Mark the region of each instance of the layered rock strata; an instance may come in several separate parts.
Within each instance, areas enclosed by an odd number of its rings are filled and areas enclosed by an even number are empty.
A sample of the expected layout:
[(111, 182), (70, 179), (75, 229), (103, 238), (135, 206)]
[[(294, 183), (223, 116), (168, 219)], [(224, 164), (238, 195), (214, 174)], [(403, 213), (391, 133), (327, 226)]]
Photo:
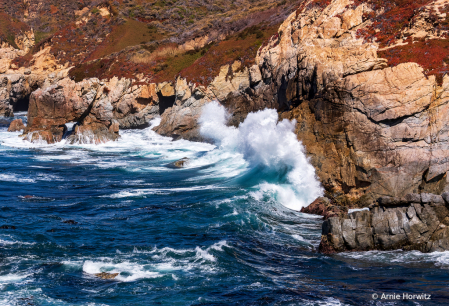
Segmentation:
[(323, 222), (321, 243), (319, 248), (322, 253), (331, 253), (347, 251), (392, 250), (396, 249), (417, 250), (423, 252), (444, 251), (449, 250), (449, 192), (442, 195), (423, 193), (421, 194), (409, 194), (402, 198), (386, 197), (380, 198), (376, 204), (371, 206), (369, 210), (357, 211), (341, 217), (332, 217)]

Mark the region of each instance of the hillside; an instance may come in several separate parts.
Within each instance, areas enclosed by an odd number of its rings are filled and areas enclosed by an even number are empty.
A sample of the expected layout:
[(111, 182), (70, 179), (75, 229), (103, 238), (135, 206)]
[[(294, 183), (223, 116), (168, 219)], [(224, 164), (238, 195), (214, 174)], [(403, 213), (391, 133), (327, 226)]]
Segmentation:
[[(150, 82), (165, 80), (173, 80), (183, 70), (190, 67), (185, 75), (197, 82), (208, 83), (223, 64), (231, 63), (241, 57), (249, 61), (253, 60), (260, 45), (277, 31), (278, 26), (295, 7), (296, 1), (216, 1), (139, 1), (68, 1), (60, 4), (56, 1), (29, 1), (26, 6), (9, 0), (2, 3), (8, 18), (34, 30), (36, 44), (29, 54), (15, 59), (14, 64), (18, 67), (25, 67), (29, 65), (33, 55), (48, 46), (59, 64), (76, 67), (71, 73), (72, 77), (78, 81), (88, 77), (110, 78), (114, 76), (133, 78)], [(7, 33), (0, 35), (3, 41), (14, 42), (14, 35)], [(199, 67), (191, 67), (200, 57), (205, 57)]]

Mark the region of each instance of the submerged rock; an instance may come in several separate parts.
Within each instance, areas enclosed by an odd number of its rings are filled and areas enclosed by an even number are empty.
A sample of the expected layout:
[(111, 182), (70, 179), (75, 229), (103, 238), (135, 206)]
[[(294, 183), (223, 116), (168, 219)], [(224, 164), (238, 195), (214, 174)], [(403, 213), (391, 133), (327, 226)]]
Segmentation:
[(174, 167), (179, 168), (183, 168), (186, 164), (186, 163), (190, 161), (190, 159), (188, 158), (184, 158), (182, 159), (177, 161), (171, 164)]
[(16, 132), (24, 130), (26, 128), (24, 124), (23, 123), (22, 119), (16, 119), (12, 121), (8, 129), (8, 132)]
[(103, 273), (99, 273), (95, 274), (96, 277), (107, 280), (114, 279), (120, 274), (118, 273), (113, 273), (101, 272)]
[(323, 222), (321, 243), (319, 249), (323, 253), (331, 253), (347, 251), (390, 250), (398, 249), (411, 250), (418, 250), (422, 252), (445, 251), (449, 250), (449, 203), (440, 200), (449, 195), (445, 193), (443, 197), (438, 195), (428, 194), (411, 194), (401, 199), (383, 197), (378, 200), (377, 204), (373, 205), (370, 210), (356, 211), (342, 217), (332, 217)]
[(62, 222), (66, 224), (75, 225), (79, 223), (73, 220), (66, 220)]

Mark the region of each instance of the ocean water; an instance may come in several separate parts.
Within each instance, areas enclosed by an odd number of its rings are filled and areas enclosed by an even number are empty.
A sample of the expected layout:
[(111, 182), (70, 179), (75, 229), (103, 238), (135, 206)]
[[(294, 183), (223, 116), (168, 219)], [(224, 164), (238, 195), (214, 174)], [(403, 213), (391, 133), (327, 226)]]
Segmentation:
[[(8, 118), (0, 120), (0, 227), (0, 301), (0, 305), (447, 305), (449, 301), (449, 252), (428, 254), (401, 251), (383, 252), (357, 252), (328, 256), (317, 253), (321, 232), (321, 217), (299, 213), (299, 209), (313, 200), (323, 192), (300, 144), (293, 133), (294, 122), (277, 122), (276, 111), (267, 110), (250, 115), (238, 129), (226, 126), (226, 111), (215, 103), (204, 109), (201, 121), (201, 133), (213, 140), (213, 144), (176, 141), (155, 134), (151, 129), (122, 131), (120, 141), (99, 145), (85, 144), (69, 145), (63, 142), (55, 145), (34, 144), (21, 140), (16, 133), (7, 133)], [(382, 294), (431, 294), (431, 301), (380, 300)], [(94, 275), (101, 272), (119, 273), (115, 280), (100, 280)], [(189, 160), (183, 169), (173, 168), (172, 163), (186, 156)], [(372, 299), (373, 294), (379, 294), (379, 299)], [(16, 116), (26, 119), (23, 112)]]

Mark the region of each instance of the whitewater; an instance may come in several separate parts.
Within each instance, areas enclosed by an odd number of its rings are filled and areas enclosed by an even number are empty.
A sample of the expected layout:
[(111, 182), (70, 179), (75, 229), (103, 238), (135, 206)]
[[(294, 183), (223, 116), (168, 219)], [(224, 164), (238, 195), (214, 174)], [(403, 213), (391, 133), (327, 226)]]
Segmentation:
[[(211, 143), (201, 143), (182, 140), (174, 141), (151, 130), (161, 122), (156, 118), (148, 129), (121, 131), (119, 141), (102, 144), (30, 143), (19, 138), (20, 133), (8, 133), (7, 127), (12, 118), (3, 118), (0, 126), (0, 305), (331, 305), (378, 305), (371, 298), (373, 293), (413, 293), (429, 290), (438, 297), (425, 304), (444, 304), (447, 300), (449, 252), (422, 254), (416, 251), (355, 252), (329, 256), (321, 255), (317, 251), (321, 236), (321, 217), (301, 213), (300, 209), (324, 193), (302, 145), (294, 133), (296, 122), (287, 120), (279, 121), (277, 111), (268, 109), (250, 114), (238, 128), (227, 126), (229, 115), (219, 103), (206, 104), (200, 119), (200, 133)], [(95, 274), (104, 272), (119, 274), (114, 280), (98, 279)], [(173, 167), (173, 162), (185, 158), (189, 159), (183, 168)], [(16, 116), (26, 121), (25, 112)]]

